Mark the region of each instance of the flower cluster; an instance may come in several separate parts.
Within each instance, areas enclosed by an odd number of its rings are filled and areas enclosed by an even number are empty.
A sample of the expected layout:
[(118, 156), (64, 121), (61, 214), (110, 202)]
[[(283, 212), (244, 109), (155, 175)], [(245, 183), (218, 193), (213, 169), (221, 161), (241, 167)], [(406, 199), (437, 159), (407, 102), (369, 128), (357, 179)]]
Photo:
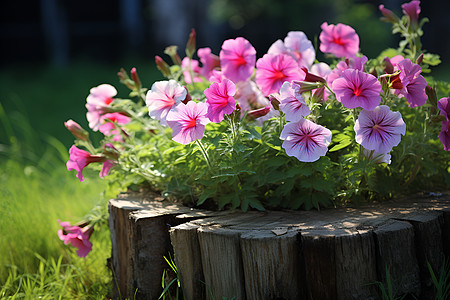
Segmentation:
[[(211, 198), (220, 207), (263, 209), (267, 207), (309, 208), (328, 204), (331, 198), (345, 200), (354, 197), (382, 194), (378, 184), (381, 174), (387, 179), (397, 174), (397, 181), (411, 183), (418, 174), (420, 158), (412, 168), (408, 155), (416, 150), (433, 151), (437, 140), (441, 142), (445, 151), (450, 151), (450, 106), (448, 97), (437, 100), (438, 89), (428, 84), (423, 74), (428, 73), (432, 54), (422, 54), (420, 47), (421, 23), (418, 18), (420, 11), (419, 0), (402, 5), (404, 15), (401, 19), (381, 4), (379, 8), (385, 20), (392, 23), (396, 32), (409, 32), (403, 35), (411, 43), (402, 43), (398, 50), (370, 60), (359, 52), (360, 39), (355, 29), (345, 24), (321, 24), (320, 48), (329, 62), (319, 62), (312, 43), (302, 31), (293, 31), (271, 45), (267, 53), (259, 54), (249, 41), (243, 37), (225, 40), (218, 55), (213, 54), (210, 48), (195, 49), (195, 31), (191, 32), (186, 48), (186, 57), (181, 59), (175, 46), (167, 47), (165, 53), (171, 58), (172, 66), (157, 55), (155, 63), (166, 79), (154, 82), (149, 90), (143, 87), (135, 68), (131, 69), (131, 79), (123, 68), (118, 74), (121, 82), (131, 90), (130, 96), (138, 100), (116, 99), (117, 90), (109, 84), (103, 84), (91, 89), (86, 105), (89, 127), (104, 134), (104, 146), (97, 149), (90, 142), (87, 132), (71, 120), (65, 124), (78, 140), (71, 149), (67, 168), (76, 170), (81, 181), (83, 168), (91, 164), (102, 163), (100, 176), (104, 177), (112, 170), (134, 177), (129, 181), (123, 176), (114, 178), (128, 184), (145, 182), (165, 194), (192, 199), (198, 205)], [(402, 139), (408, 139), (409, 145), (397, 150)], [(440, 134), (434, 129), (442, 125)], [(76, 232), (72, 227), (65, 231)], [(88, 151), (76, 147), (84, 146)], [(425, 155), (417, 152), (413, 156)]]

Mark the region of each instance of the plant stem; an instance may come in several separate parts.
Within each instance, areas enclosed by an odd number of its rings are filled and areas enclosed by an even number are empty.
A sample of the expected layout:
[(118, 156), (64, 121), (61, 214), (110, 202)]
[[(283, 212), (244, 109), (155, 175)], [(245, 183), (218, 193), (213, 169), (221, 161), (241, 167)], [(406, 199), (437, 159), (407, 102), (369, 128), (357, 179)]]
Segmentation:
[(206, 149), (201, 141), (202, 140), (197, 140), (195, 141), (197, 145), (201, 151), (204, 158), (210, 170), (212, 169), (212, 164), (211, 164), (209, 156), (206, 150)]

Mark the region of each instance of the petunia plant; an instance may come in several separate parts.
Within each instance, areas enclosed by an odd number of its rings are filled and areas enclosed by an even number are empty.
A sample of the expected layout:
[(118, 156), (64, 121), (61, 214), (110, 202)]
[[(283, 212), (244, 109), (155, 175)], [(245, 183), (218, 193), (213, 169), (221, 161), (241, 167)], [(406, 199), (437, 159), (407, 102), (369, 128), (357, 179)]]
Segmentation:
[(170, 57), (171, 63), (156, 55), (155, 62), (165, 79), (155, 82), (147, 89), (141, 81), (134, 67), (129, 74), (123, 69), (118, 73), (120, 81), (131, 90), (128, 99), (118, 98), (116, 88), (106, 83), (91, 89), (86, 105), (89, 127), (104, 134), (104, 138), (98, 147), (93, 145), (84, 129), (70, 119), (65, 125), (77, 138), (66, 167), (76, 170), (79, 179), (83, 181), (82, 170), (87, 166), (100, 169), (100, 176), (109, 179), (113, 187), (150, 189), (170, 199), (192, 206), (203, 206), (214, 209), (311, 209), (362, 201), (379, 201), (404, 193), (448, 189), (450, 182), (449, 84), (436, 80), (429, 75), (432, 67), (440, 62), (439, 57), (421, 48), (422, 26), (428, 19), (419, 19), (420, 1), (402, 4), (402, 18), (380, 4), (384, 20), (393, 24), (393, 32), (403, 36), (398, 49), (386, 49), (377, 57), (369, 59), (360, 52), (358, 31), (346, 24), (321, 24), (320, 47), (326, 61), (319, 62), (312, 43), (302, 31), (289, 32), (284, 39), (275, 41), (266, 53), (259, 53), (246, 38), (240, 37), (224, 41), (218, 55), (213, 54), (210, 48), (196, 49), (195, 30), (190, 33), (184, 58), (180, 57), (176, 46), (167, 47), (164, 52)]

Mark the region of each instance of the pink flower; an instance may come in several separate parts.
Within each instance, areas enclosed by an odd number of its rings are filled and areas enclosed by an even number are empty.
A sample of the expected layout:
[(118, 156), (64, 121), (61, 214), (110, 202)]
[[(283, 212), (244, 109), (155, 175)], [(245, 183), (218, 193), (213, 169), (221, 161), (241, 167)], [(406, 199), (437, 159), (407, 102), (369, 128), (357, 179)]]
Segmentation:
[(146, 104), (148, 108), (150, 117), (154, 118), (160, 121), (162, 125), (166, 125), (166, 119), (167, 115), (171, 108), (178, 104), (185, 99), (187, 93), (185, 88), (179, 84), (174, 80), (170, 80), (168, 81), (163, 81), (155, 82), (152, 86), (151, 90), (147, 92), (146, 99)]
[(99, 174), (99, 177), (103, 178), (108, 175), (110, 170), (116, 163), (115, 161), (107, 159), (104, 163), (103, 162), (102, 168)]
[(103, 115), (101, 121), (102, 119), (102, 125), (100, 125), (99, 130), (101, 132), (106, 136), (109, 136), (114, 135), (113, 140), (116, 141), (123, 141), (123, 137), (121, 133), (121, 130), (118, 125), (126, 124), (130, 122), (130, 118), (120, 113), (116, 112), (114, 113), (108, 113)]
[(214, 70), (212, 70), (211, 74), (208, 80), (211, 82), (221, 82), (222, 80), (226, 78), (223, 73), (222, 71)]
[(282, 85), (285, 81), (290, 82), (294, 80), (302, 81), (305, 77), (304, 71), (299, 68), (297, 62), (290, 56), (282, 54), (276, 55), (266, 54), (257, 61), (256, 82), (265, 96), (267, 96), (272, 93), (278, 93)]
[[(322, 63), (318, 63), (311, 66), (311, 73), (312, 73), (327, 80), (328, 76), (332, 72), (330, 66), (325, 63), (320, 62)], [(321, 87), (312, 91), (312, 97), (317, 99), (321, 101), (326, 101), (330, 95), (330, 93), (325, 87)]]
[(75, 170), (77, 171), (77, 176), (80, 181), (84, 181), (84, 176), (83, 178), (82, 172), (85, 167), (91, 163), (98, 162), (103, 162), (107, 159), (103, 156), (98, 156), (92, 155), (88, 152), (80, 149), (73, 145), (69, 150), (70, 155), (69, 160), (66, 164), (68, 171)]
[(404, 14), (408, 16), (410, 18), (411, 22), (417, 24), (418, 18), (419, 15), (421, 11), (420, 6), (420, 1), (411, 1), (411, 2), (403, 4), (401, 7)]
[(440, 111), (440, 115), (445, 116), (446, 120), (441, 122), (442, 123), (442, 127), (441, 131), (439, 135), (439, 138), (444, 147), (445, 152), (446, 151), (450, 151), (450, 101), (450, 97), (446, 97), (448, 98), (441, 98), (437, 103), (437, 107), (438, 107)]
[(366, 56), (360, 57), (355, 57), (357, 56), (353, 57), (351, 57), (344, 60), (346, 61), (340, 61), (332, 71), (333, 72), (329, 73), (326, 79), (329, 86), (331, 86), (334, 81), (338, 78), (342, 76), (342, 72), (348, 69), (355, 69), (364, 72), (365, 64), (368, 60)]
[(309, 108), (304, 100), (300, 94), (296, 92), (289, 82), (284, 82), (280, 90), (280, 94), (279, 99), (280, 103), (279, 107), (281, 111), (285, 114), (286, 121), (295, 122), (299, 121), (301, 119), (305, 116), (309, 115), (311, 112)]
[(212, 74), (212, 70), (216, 69), (220, 67), (220, 58), (216, 55), (212, 54), (210, 48), (200, 48), (197, 50), (197, 54), (200, 59), (202, 66), (200, 70), (200, 75), (204, 76), (207, 80)]
[(58, 221), (63, 228), (63, 229), (58, 230), (58, 236), (66, 245), (70, 243), (74, 247), (78, 248), (77, 253), (78, 257), (85, 257), (92, 249), (92, 244), (89, 240), (90, 236), (92, 232), (92, 227), (88, 226), (81, 228), (78, 226), (71, 226), (69, 222), (62, 222)]
[(236, 103), (233, 97), (236, 92), (236, 86), (230, 79), (224, 79), (218, 83), (216, 82), (212, 83), (204, 92), (207, 99), (206, 102), (208, 106), (207, 110), (208, 112), (207, 117), (213, 122), (217, 123), (221, 122), (224, 118), (224, 114), (228, 114), (232, 113), (235, 109)]
[(370, 74), (364, 73), (358, 70), (348, 69), (342, 72), (342, 76), (333, 82), (332, 88), (336, 95), (338, 101), (339, 101), (347, 108), (352, 108), (361, 107), (367, 110), (372, 110), (381, 103), (381, 86), (376, 77)]
[(420, 75), (421, 71), (421, 67), (419, 65), (412, 63), (409, 59), (405, 59), (397, 63), (397, 68), (401, 71), (400, 76), (400, 80), (403, 86), (402, 89), (395, 90), (395, 94), (401, 97), (405, 97), (409, 103), (409, 107), (415, 107), (424, 105), (428, 98), (425, 92), (425, 89), (427, 85), (426, 81), (422, 75)]
[(198, 61), (193, 59), (189, 59), (189, 57), (185, 57), (182, 61), (181, 66), (183, 73), (184, 79), (187, 84), (192, 84), (191, 71), (194, 78), (194, 82), (202, 82), (202, 79), (198, 76), (201, 71), (201, 68), (199, 67), (199, 63)]
[(320, 34), (319, 38), (321, 42), (320, 46), (320, 50), (324, 53), (330, 53), (337, 57), (345, 57), (354, 56), (359, 50), (359, 38), (354, 29), (350, 26), (339, 23), (336, 25), (329, 25), (325, 22), (321, 25), (322, 31)]
[(87, 99), (86, 107), (88, 111), (86, 116), (89, 123), (89, 127), (93, 129), (91, 130), (97, 131), (101, 123), (101, 116), (107, 112), (110, 105), (114, 100), (113, 98), (117, 93), (116, 89), (112, 86), (108, 84), (103, 84), (98, 86), (91, 89)]
[(366, 110), (362, 110), (354, 126), (354, 129), (356, 133), (356, 142), (362, 145), (365, 149), (374, 150), (378, 153), (389, 153), (393, 147), (398, 145), (401, 139), (401, 135), (405, 135), (406, 129), (406, 125), (403, 120), (400, 112), (392, 112), (387, 105), (381, 105), (370, 111)]
[(313, 46), (311, 42), (303, 32), (299, 31), (291, 31), (284, 40), (284, 44), (281, 40), (276, 41), (268, 50), (268, 54), (272, 54), (276, 55), (281, 54), (286, 54), (290, 55), (298, 62), (299, 66), (304, 66), (308, 68), (312, 65), (315, 59), (315, 51)]
[(205, 129), (205, 125), (211, 121), (206, 117), (208, 109), (207, 104), (202, 102), (197, 103), (193, 101), (191, 101), (186, 104), (182, 103), (178, 105), (172, 110), (169, 113), (167, 117), (167, 123), (173, 131), (173, 140), (184, 145), (198, 139), (202, 139)]
[(253, 73), (254, 68), (256, 59), (256, 52), (255, 48), (251, 45), (249, 41), (241, 37), (235, 39), (231, 39), (224, 41), (222, 48), (219, 55), (221, 68), (223, 73), (227, 78), (236, 83), (240, 81), (245, 81), (250, 78)]
[(282, 146), (285, 150), (287, 155), (296, 157), (299, 161), (306, 162), (313, 162), (319, 159), (320, 157), (325, 155), (329, 148), (327, 148), (331, 141), (332, 134), (330, 130), (324, 127), (302, 118), (297, 122), (291, 122), (285, 125), (280, 135), (280, 139), (284, 140)]

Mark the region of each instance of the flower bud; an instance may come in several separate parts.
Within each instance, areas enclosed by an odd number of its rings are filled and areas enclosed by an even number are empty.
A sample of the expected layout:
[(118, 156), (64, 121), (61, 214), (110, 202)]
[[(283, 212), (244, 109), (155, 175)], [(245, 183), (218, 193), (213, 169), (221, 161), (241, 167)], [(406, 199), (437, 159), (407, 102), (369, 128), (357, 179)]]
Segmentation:
[(276, 110), (280, 110), (279, 105), (280, 105), (280, 101), (275, 97), (273, 95), (269, 95), (269, 99), (273, 108)]
[(135, 88), (138, 90), (140, 90), (142, 86), (140, 79), (138, 75), (135, 67), (133, 67), (130, 72), (131, 74), (132, 80), (133, 80), (135, 84)]
[(381, 4), (380, 6), (379, 4), (379, 9), (383, 15), (385, 17), (380, 19), (384, 21), (386, 22), (395, 23), (399, 20), (399, 19), (397, 15), (390, 10), (383, 7), (385, 6)]
[(187, 58), (188, 56), (191, 60), (196, 50), (196, 34), (195, 29), (191, 29), (191, 34), (190, 32), (189, 37), (185, 50)]
[(384, 60), (385, 65), (385, 69), (384, 69), (387, 74), (392, 74), (394, 71), (394, 67), (392, 63), (389, 58), (390, 57), (385, 57)]
[(186, 91), (186, 98), (182, 101), (185, 105), (186, 104), (190, 101), (193, 99), (192, 98), (187, 88), (184, 86), (184, 88)]
[(69, 121), (64, 122), (65, 127), (78, 139), (80, 140), (87, 141), (89, 140), (89, 133), (80, 126), (79, 124), (72, 120), (67, 120)]
[(317, 82), (296, 81), (293, 81), (292, 85), (296, 92), (300, 94), (317, 89), (321, 87), (323, 87), (323, 83)]
[[(380, 79), (385, 80), (387, 84), (387, 87), (391, 89), (402, 89), (403, 87), (403, 85), (400, 79), (400, 71), (397, 71), (393, 74), (385, 74), (380, 76)], [(383, 80), (382, 83), (383, 85)]]
[(168, 46), (167, 48), (166, 46), (164, 53), (171, 57), (173, 64), (180, 65), (181, 65), (181, 59), (178, 54), (177, 51), (178, 46)]
[(155, 56), (155, 62), (157, 66), (157, 67), (163, 75), (163, 76), (168, 77), (171, 75), (170, 68), (168, 64), (159, 56)]
[(326, 80), (323, 78), (317, 75), (310, 73), (307, 68), (303, 67), (302, 69), (306, 74), (304, 81), (309, 82), (319, 82), (326, 83)]
[(121, 83), (127, 86), (129, 89), (134, 90), (135, 86), (135, 83), (129, 77), (127, 73), (124, 69), (125, 68), (121, 68), (119, 72), (117, 74), (119, 78)]
[(423, 61), (424, 54), (422, 52), (416, 60), (416, 64), (420, 65)]
[(248, 112), (247, 117), (250, 120), (254, 120), (258, 118), (262, 117), (266, 115), (270, 112), (271, 108), (270, 106), (267, 106), (262, 108), (254, 110)]
[(432, 104), (436, 108), (438, 99), (437, 101), (436, 89), (431, 87), (427, 85), (425, 89), (426, 94), (428, 97), (428, 99)]
[(325, 86), (323, 86), (317, 89), (313, 92), (312, 97), (313, 102), (317, 102), (326, 100), (325, 98), (324, 100), (325, 90)]

